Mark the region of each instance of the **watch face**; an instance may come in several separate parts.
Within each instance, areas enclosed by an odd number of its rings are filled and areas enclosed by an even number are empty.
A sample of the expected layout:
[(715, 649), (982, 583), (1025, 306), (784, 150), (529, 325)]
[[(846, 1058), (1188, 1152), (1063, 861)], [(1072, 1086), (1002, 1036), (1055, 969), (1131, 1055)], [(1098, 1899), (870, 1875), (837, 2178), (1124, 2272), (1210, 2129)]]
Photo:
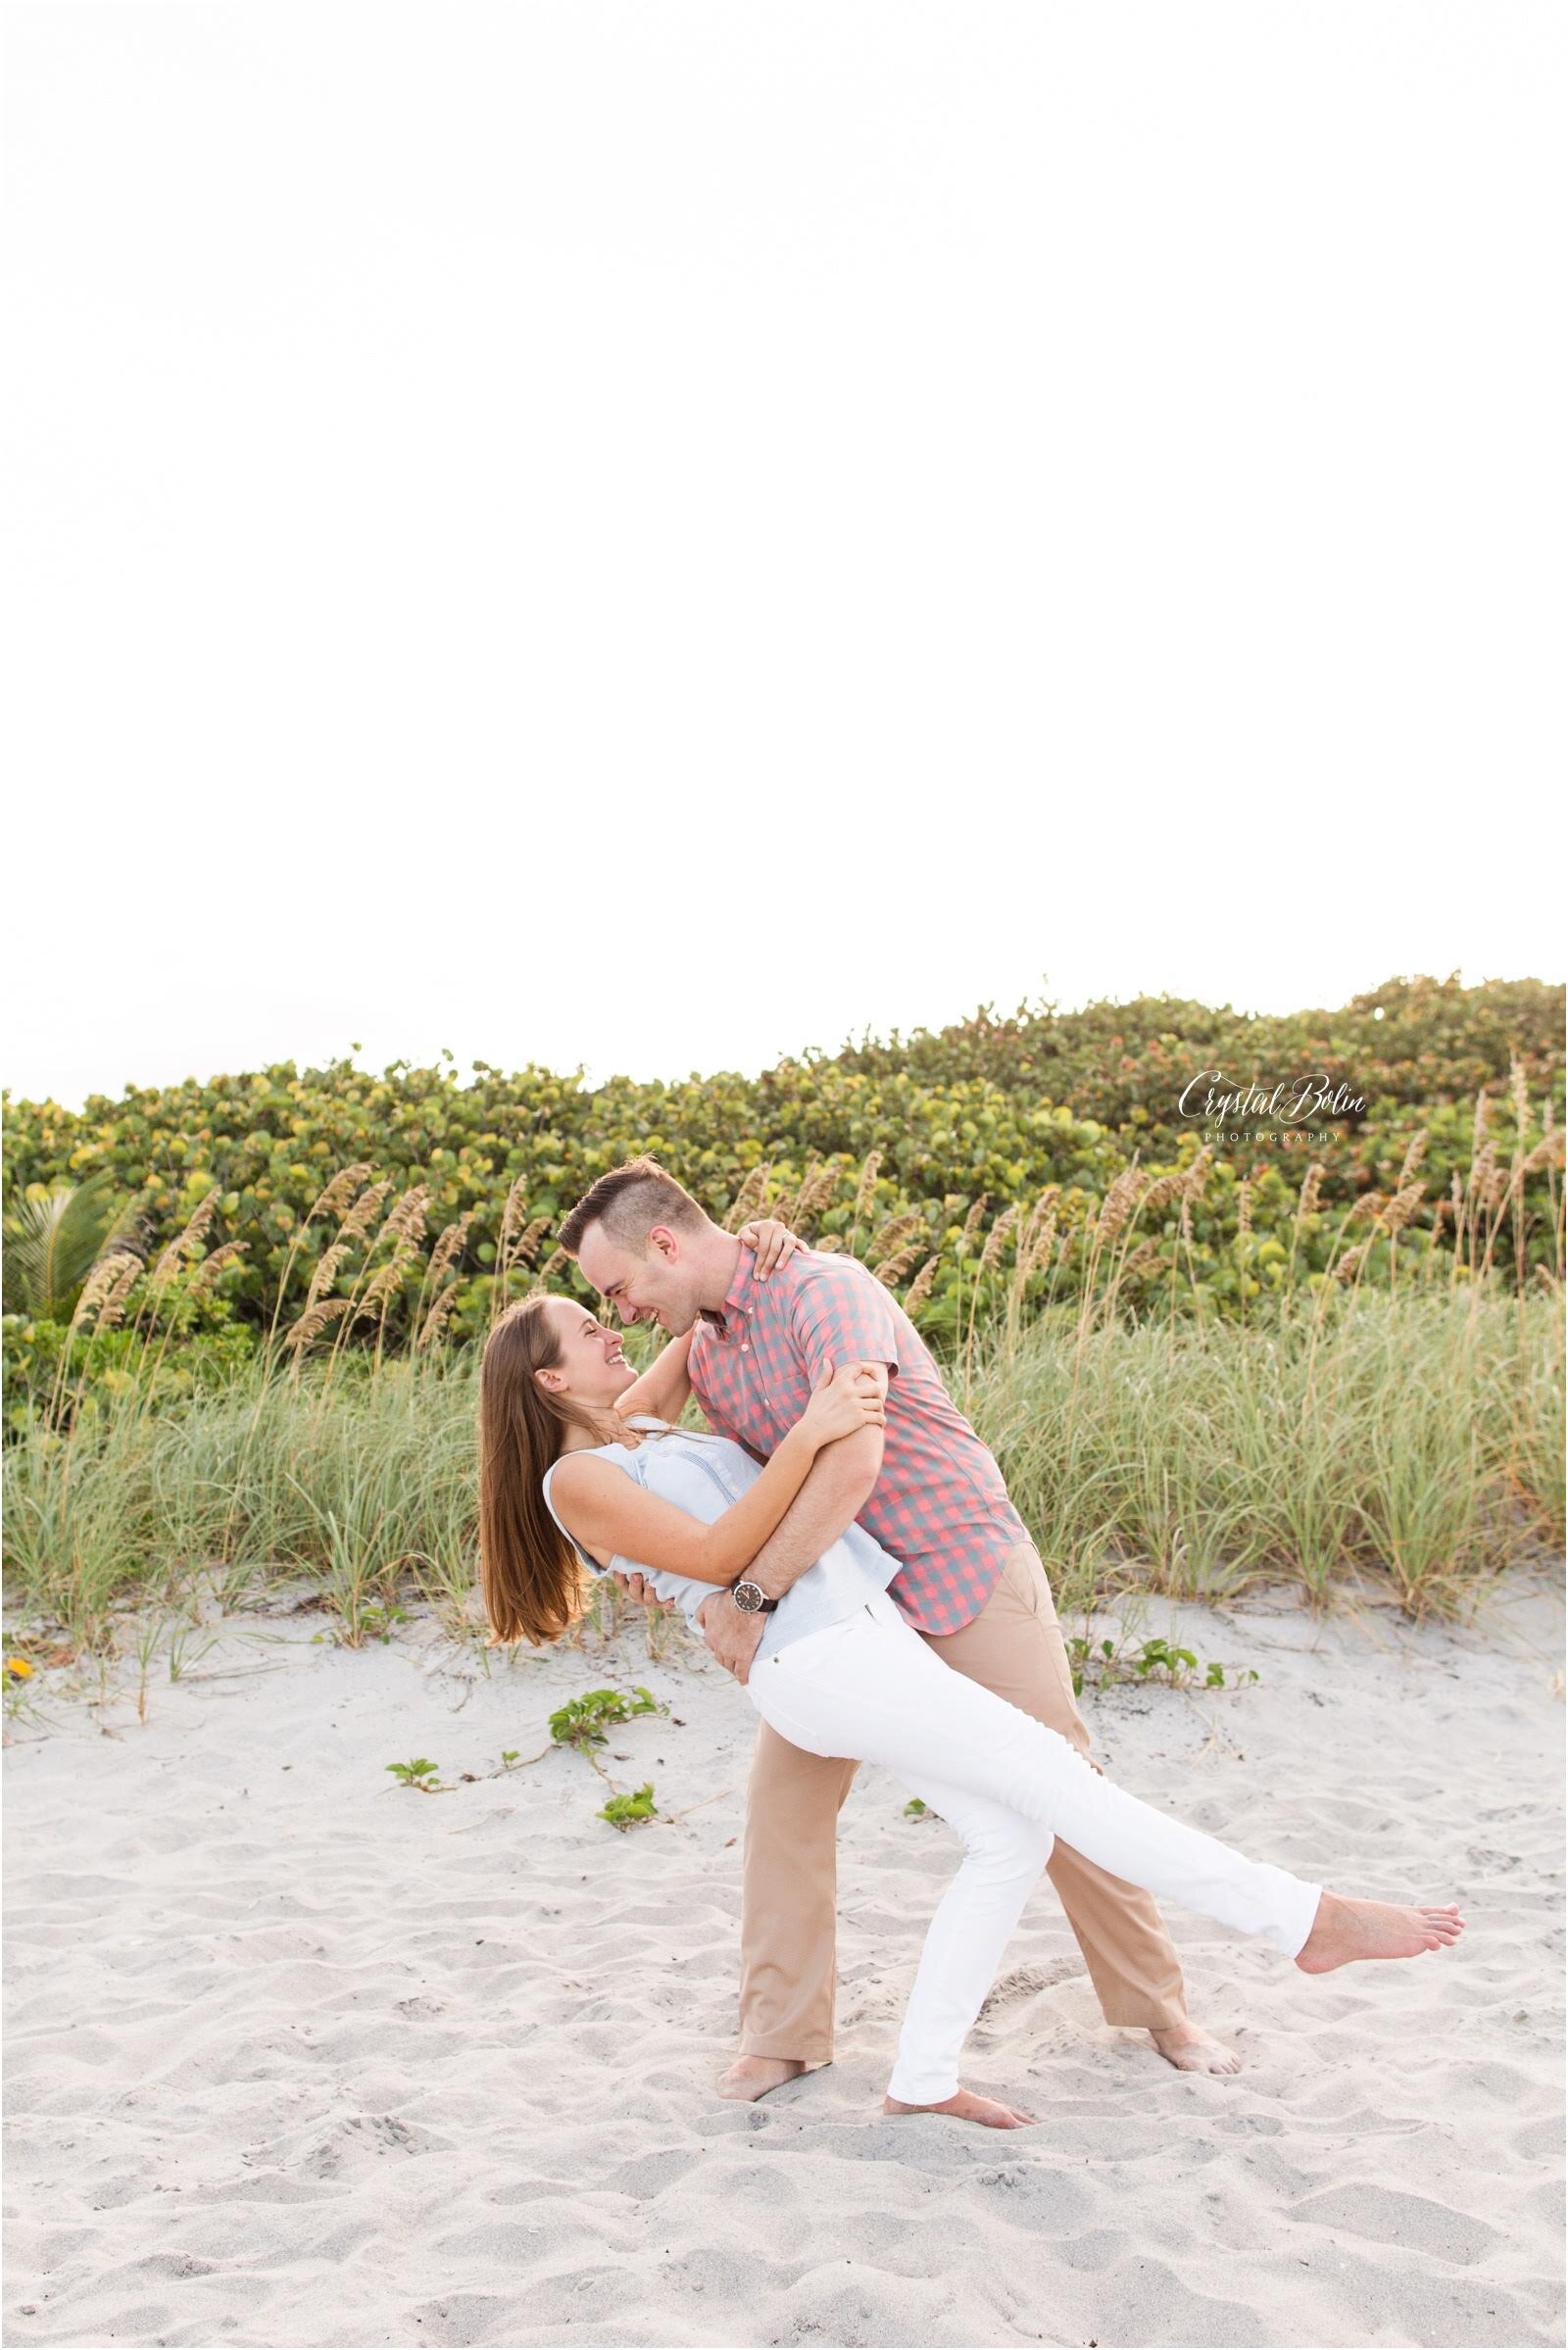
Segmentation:
[(744, 1612), (760, 1612), (764, 1594), (754, 1582), (742, 1581), (735, 1586), (732, 1592), (736, 1605)]

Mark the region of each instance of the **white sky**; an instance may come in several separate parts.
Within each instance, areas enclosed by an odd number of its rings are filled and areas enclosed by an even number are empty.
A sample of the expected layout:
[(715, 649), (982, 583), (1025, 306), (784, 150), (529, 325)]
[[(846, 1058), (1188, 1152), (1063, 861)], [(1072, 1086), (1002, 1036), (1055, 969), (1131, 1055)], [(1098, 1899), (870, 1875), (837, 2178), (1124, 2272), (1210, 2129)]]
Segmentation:
[(342, 1052), (684, 1075), (1048, 992), (1063, 1003), (1163, 988), (1261, 1009), (1336, 1002), (1397, 971), (1561, 976), (1553, 816), (1564, 732), (1548, 680), (1564, 640), (1563, 11), (1510, 0), (1240, 0), (1240, 5), (844, 0), (190, 6), (11, 6), (4, 25), (5, 672), (8, 1019), (0, 1071), (17, 1092), (59, 1096)]

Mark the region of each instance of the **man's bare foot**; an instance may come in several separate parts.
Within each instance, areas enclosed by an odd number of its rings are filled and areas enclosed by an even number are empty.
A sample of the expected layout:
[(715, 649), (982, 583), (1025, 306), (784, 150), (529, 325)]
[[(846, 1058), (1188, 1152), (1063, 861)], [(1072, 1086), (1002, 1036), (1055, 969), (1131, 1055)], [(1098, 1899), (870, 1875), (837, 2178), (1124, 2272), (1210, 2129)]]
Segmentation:
[(755, 2101), (769, 2091), (802, 2075), (807, 2069), (804, 2061), (761, 2056), (744, 2057), (735, 2060), (718, 2084), (719, 2094), (725, 2098), (744, 2101)]
[(1409, 1958), (1454, 1944), (1465, 1926), (1456, 1906), (1404, 1906), (1349, 1898), (1323, 1891), (1311, 1933), (1294, 1963), (1303, 1971), (1319, 1975), (1357, 1960)]
[(994, 2129), (1011, 2129), (1033, 2125), (1037, 2118), (1023, 2111), (959, 2088), (953, 2097), (938, 2103), (924, 2105), (904, 2103), (889, 2095), (884, 2098), (884, 2113), (897, 2116), (918, 2113), (940, 2113)]
[(1227, 2076), (1237, 2074), (1242, 2068), (1241, 2056), (1200, 2026), (1186, 2022), (1168, 2029), (1150, 2029), (1149, 2036), (1159, 2053), (1178, 2070)]

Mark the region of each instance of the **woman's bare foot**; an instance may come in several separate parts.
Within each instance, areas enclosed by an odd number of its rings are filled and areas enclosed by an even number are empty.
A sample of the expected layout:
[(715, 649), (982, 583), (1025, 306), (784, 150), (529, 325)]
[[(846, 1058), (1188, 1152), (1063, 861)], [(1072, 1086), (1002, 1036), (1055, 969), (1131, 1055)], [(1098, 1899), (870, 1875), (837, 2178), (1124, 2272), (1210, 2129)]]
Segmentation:
[(888, 2095), (884, 2100), (884, 2113), (897, 2116), (918, 2113), (940, 2113), (995, 2129), (1010, 2129), (1034, 2125), (1036, 2118), (1022, 2111), (959, 2088), (953, 2097), (938, 2103), (923, 2105), (904, 2103)]
[(808, 2068), (802, 2060), (743, 2056), (735, 2060), (718, 2084), (719, 2095), (732, 2100), (754, 2101), (785, 2082), (802, 2075)]
[(1454, 1944), (1465, 1926), (1455, 1903), (1443, 1906), (1408, 1906), (1347, 1898), (1324, 1890), (1308, 1939), (1293, 1963), (1306, 1973), (1321, 1974), (1357, 1960), (1409, 1958)]

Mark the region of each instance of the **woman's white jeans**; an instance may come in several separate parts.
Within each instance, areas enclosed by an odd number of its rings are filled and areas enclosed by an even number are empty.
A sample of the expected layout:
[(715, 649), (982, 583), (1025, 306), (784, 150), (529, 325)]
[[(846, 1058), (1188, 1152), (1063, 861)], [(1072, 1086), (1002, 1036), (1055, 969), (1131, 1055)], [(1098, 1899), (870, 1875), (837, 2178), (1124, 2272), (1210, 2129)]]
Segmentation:
[(806, 1636), (753, 1669), (747, 1686), (759, 1712), (780, 1736), (807, 1752), (882, 1764), (954, 1828), (965, 1847), (963, 1861), (932, 1919), (902, 2032), (889, 2093), (906, 2104), (939, 2103), (956, 2091), (959, 2053), (1056, 1836), (1086, 1858), (1158, 1897), (1264, 1938), (1293, 1958), (1310, 1934), (1322, 1890), (1274, 1866), (1258, 1863), (1131, 1795), (1100, 1775), (1064, 1738), (942, 1662), (904, 1621), (885, 1593), (839, 1623)]

